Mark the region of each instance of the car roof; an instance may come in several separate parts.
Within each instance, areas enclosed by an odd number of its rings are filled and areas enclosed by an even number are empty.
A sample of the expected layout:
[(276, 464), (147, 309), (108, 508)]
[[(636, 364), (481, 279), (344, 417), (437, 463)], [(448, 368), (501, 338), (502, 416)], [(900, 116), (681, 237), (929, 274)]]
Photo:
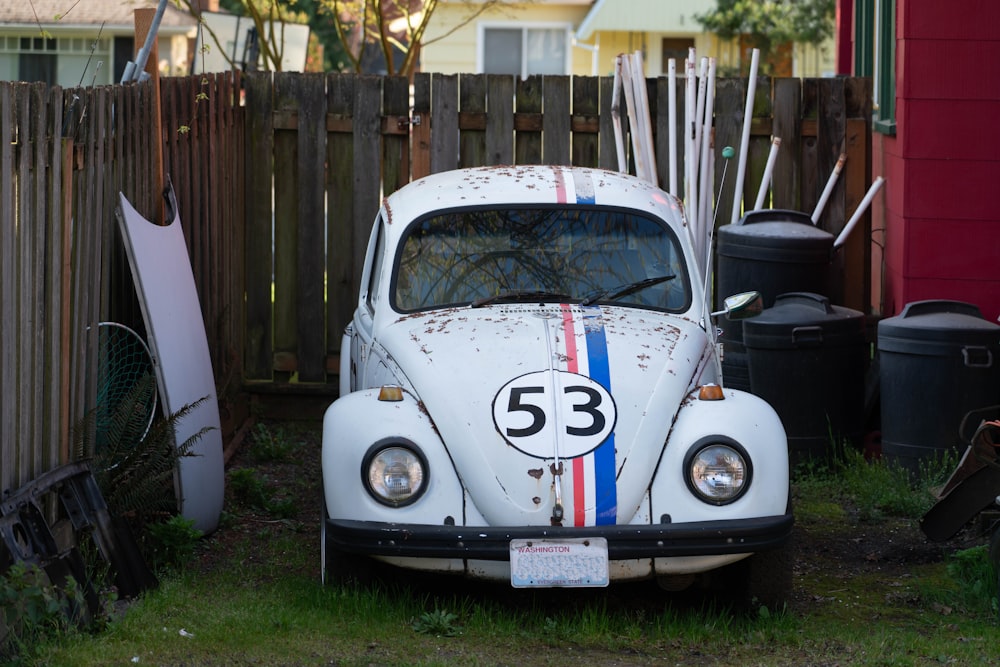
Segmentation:
[(651, 184), (628, 174), (598, 169), (563, 166), (530, 165), (479, 167), (442, 172), (424, 177), (405, 186), (385, 199), (384, 208), (391, 236), (400, 235), (410, 222), (433, 211), (466, 207), (543, 204), (592, 205), (635, 209), (649, 212), (680, 228), (685, 225), (682, 206), (676, 198)]

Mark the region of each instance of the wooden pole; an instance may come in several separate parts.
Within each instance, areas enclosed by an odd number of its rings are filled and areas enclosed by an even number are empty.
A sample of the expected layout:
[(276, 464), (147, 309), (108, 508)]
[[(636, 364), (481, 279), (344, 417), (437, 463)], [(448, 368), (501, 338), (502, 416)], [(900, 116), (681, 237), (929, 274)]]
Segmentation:
[[(151, 214), (151, 219), (160, 224), (166, 224), (164, 202), (161, 196), (164, 190), (163, 145), (162, 132), (157, 40), (154, 38), (145, 66), (145, 72), (149, 75), (152, 87), (153, 110), (151, 119), (153, 138), (150, 147), (150, 166), (152, 170), (151, 183), (156, 200), (159, 204)], [(139, 8), (134, 11), (135, 37), (136, 54), (145, 42), (154, 22), (156, 8)]]

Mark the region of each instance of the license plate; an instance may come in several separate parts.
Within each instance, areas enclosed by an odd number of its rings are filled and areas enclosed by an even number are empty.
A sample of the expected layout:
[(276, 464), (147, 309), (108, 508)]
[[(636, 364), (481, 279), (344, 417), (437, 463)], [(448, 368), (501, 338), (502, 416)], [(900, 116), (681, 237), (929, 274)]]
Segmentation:
[(510, 542), (511, 583), (513, 587), (523, 588), (538, 587), (605, 587), (609, 584), (607, 539), (603, 538), (580, 538), (576, 539), (515, 539)]

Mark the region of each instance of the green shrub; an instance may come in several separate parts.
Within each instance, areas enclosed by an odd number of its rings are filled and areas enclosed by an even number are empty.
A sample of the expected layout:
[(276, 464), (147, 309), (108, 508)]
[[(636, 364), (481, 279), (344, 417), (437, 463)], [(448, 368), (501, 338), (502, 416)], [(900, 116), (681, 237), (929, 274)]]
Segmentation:
[(154, 570), (161, 571), (172, 569), (182, 569), (193, 559), (196, 547), (203, 534), (200, 530), (194, 527), (194, 521), (175, 514), (166, 521), (147, 526), (148, 539), (152, 556), (150, 565)]
[(242, 468), (232, 471), (229, 475), (229, 486), (232, 492), (234, 500), (245, 507), (269, 513), (281, 519), (291, 519), (298, 513), (298, 509), (293, 499), (275, 500), (273, 491), (254, 468)]
[(16, 562), (0, 578), (0, 622), (0, 659), (5, 664), (18, 664), (21, 659), (31, 656), (36, 645), (64, 633), (72, 628), (85, 625), (85, 603), (82, 590), (73, 578), (69, 577), (61, 588), (53, 585), (44, 571), (35, 564)]
[(285, 462), (292, 460), (292, 456), (299, 443), (293, 440), (285, 428), (278, 426), (271, 426), (263, 422), (257, 422), (253, 427), (251, 434), (251, 442), (248, 451), (249, 458), (256, 463)]
[(972, 611), (998, 614), (998, 575), (995, 563), (991, 559), (986, 544), (955, 552), (950, 556), (946, 567), (948, 575), (955, 581), (959, 589), (954, 603)]

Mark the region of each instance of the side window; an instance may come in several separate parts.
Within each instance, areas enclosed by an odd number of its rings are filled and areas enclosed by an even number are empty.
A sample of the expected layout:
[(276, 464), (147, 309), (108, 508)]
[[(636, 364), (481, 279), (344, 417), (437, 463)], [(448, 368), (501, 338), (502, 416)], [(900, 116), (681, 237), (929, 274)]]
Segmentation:
[(373, 242), (374, 251), (370, 261), (371, 266), (368, 281), (366, 297), (366, 304), (371, 312), (374, 313), (378, 297), (378, 293), (381, 282), (382, 273), (385, 262), (384, 253), (385, 245), (383, 225), (383, 219), (381, 213), (376, 220), (373, 232)]
[(896, 42), (895, 25), (897, 0), (858, 0), (855, 9), (855, 56), (854, 73), (858, 76), (870, 76), (873, 80), (873, 129), (884, 134), (894, 135), (896, 126), (895, 107), (896, 82), (895, 77), (895, 58)]

